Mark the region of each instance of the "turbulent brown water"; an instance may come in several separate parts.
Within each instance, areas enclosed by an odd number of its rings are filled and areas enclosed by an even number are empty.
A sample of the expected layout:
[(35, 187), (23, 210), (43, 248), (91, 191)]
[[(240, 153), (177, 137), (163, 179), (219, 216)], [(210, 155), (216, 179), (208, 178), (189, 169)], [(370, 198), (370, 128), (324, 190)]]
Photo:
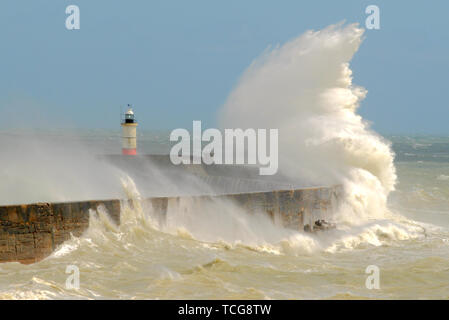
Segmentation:
[[(122, 205), (122, 225), (115, 225), (101, 208), (91, 213), (90, 226), (83, 236), (69, 240), (48, 258), (33, 265), (10, 263), (0, 264), (0, 298), (7, 299), (87, 299), (111, 298), (116, 299), (256, 299), (449, 298), (449, 137), (404, 136), (384, 138), (371, 131), (356, 111), (366, 92), (352, 84), (349, 62), (361, 43), (363, 31), (354, 25), (336, 25), (317, 32), (310, 32), (268, 52), (254, 62), (246, 72), (224, 106), (219, 119), (224, 127), (279, 128), (280, 171), (293, 180), (317, 184), (342, 183), (346, 189), (344, 205), (334, 217), (338, 228), (325, 233), (311, 234), (276, 227), (265, 216), (251, 216), (231, 203), (220, 201), (205, 203), (185, 201), (181, 210), (169, 209), (166, 223), (162, 223), (140, 198), (152, 195), (155, 181), (164, 181), (164, 188), (177, 191), (192, 188), (188, 182), (183, 187), (154, 174), (154, 181), (149, 174), (148, 184), (137, 183), (125, 173), (90, 159), (91, 150), (110, 152), (118, 147), (118, 137), (109, 132), (90, 132), (72, 141), (74, 135), (66, 131), (38, 134), (17, 133), (0, 141), (1, 150), (7, 150), (1, 159), (0, 204), (12, 203), (119, 197), (133, 198), (134, 209)], [(167, 135), (141, 132), (138, 145), (143, 153), (158, 152), (167, 148)], [(380, 272), (380, 289), (368, 289), (366, 267), (376, 265)], [(68, 265), (80, 269), (80, 288), (74, 290), (66, 287)], [(26, 149), (33, 157), (18, 156)], [(72, 148), (66, 149), (68, 139)]]

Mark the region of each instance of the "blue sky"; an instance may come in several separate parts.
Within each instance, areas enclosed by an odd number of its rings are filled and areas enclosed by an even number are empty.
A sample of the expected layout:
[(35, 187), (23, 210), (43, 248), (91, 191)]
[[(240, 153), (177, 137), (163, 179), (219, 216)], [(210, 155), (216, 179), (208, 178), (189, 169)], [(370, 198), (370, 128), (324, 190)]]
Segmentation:
[[(270, 45), (281, 44), (301, 34), (308, 29), (319, 29), (343, 20), (364, 24), (366, 6), (372, 4), (380, 6), (381, 30), (366, 30), (365, 40), (350, 66), (354, 72), (354, 83), (366, 87), (369, 92), (359, 111), (381, 133), (414, 133), (449, 134), (449, 104), (447, 99), (449, 80), (449, 2), (445, 1), (232, 1), (149, 1), (73, 0), (69, 1), (43, 0), (36, 1), (2, 0), (0, 4), (0, 36), (2, 43), (0, 77), (0, 127), (40, 127), (47, 126), (83, 128), (118, 128), (120, 104), (134, 103), (142, 129), (171, 129), (179, 127), (191, 128), (192, 120), (202, 120), (205, 126), (215, 126), (216, 113), (248, 65)], [(65, 7), (71, 4), (79, 5), (81, 13), (81, 30), (68, 31), (65, 27)]]

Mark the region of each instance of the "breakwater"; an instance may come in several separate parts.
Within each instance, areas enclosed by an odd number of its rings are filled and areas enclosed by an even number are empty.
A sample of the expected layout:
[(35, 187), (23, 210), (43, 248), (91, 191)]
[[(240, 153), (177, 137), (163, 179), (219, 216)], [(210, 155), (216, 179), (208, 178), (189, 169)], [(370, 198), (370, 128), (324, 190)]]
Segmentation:
[[(113, 221), (118, 224), (120, 223), (120, 211), (124, 204), (133, 206), (133, 200), (124, 200), (113, 199), (109, 200), (84, 201), (57, 203), (40, 203), (21, 205), (0, 206), (0, 262), (9, 262), (16, 261), (27, 264), (37, 262), (48, 256), (61, 244), (72, 236), (80, 236), (89, 227), (89, 212), (96, 209), (100, 206), (104, 206)], [(334, 186), (263, 192), (243, 193), (211, 196), (163, 197), (143, 199), (163, 220), (170, 209), (175, 210), (186, 199), (199, 203), (213, 201), (217, 199), (229, 201), (241, 207), (249, 214), (262, 212), (270, 216), (274, 222), (288, 228), (303, 230), (305, 226), (313, 229), (315, 220), (331, 218), (332, 213), (336, 208), (341, 192), (341, 186)]]

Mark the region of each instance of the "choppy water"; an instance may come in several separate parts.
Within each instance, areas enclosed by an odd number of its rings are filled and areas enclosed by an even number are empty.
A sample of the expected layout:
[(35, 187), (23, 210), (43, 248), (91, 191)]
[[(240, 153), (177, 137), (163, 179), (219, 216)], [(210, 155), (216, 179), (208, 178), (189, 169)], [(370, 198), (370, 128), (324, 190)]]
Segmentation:
[[(261, 217), (250, 217), (228, 204), (221, 203), (199, 208), (197, 213), (169, 212), (168, 225), (160, 226), (149, 209), (144, 206), (133, 210), (123, 207), (122, 225), (116, 227), (102, 211), (92, 214), (90, 229), (80, 238), (74, 238), (58, 249), (51, 257), (32, 265), (13, 263), (0, 264), (0, 297), (4, 299), (41, 298), (63, 298), (190, 299), (223, 298), (227, 299), (366, 298), (449, 298), (449, 162), (440, 159), (449, 159), (449, 138), (419, 137), (389, 137), (399, 160), (395, 164), (397, 169), (399, 184), (389, 198), (389, 207), (403, 216), (375, 220), (356, 226), (340, 226), (338, 230), (319, 235), (309, 235), (275, 227)], [(366, 277), (365, 270), (368, 265), (377, 265), (380, 270), (380, 289), (368, 290), (365, 285)], [(66, 289), (66, 267), (74, 264), (80, 269), (80, 289)], [(139, 203), (138, 192), (129, 180), (123, 187)], [(412, 149), (415, 155), (409, 162), (408, 158)]]

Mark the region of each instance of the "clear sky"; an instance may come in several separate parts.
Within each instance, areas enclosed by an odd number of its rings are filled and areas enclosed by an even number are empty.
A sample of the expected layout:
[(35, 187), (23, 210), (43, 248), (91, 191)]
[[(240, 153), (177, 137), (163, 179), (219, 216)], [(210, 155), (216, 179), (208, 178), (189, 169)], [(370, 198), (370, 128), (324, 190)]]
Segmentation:
[[(202, 120), (206, 126), (215, 126), (216, 113), (247, 66), (270, 45), (282, 44), (309, 29), (319, 29), (344, 20), (365, 25), (365, 8), (372, 3), (380, 7), (380, 30), (366, 30), (364, 42), (353, 60), (354, 83), (368, 88), (368, 95), (359, 111), (380, 133), (416, 133), (449, 134), (449, 105), (448, 101), (449, 71), (449, 1), (294, 1), (228, 0), (224, 1), (196, 0), (171, 1), (51, 0), (1, 0), (0, 7), (1, 66), (0, 71), (0, 127), (40, 127), (51, 124), (57, 127), (68, 126), (78, 128), (118, 128), (120, 104), (133, 103), (143, 129), (171, 129), (179, 127), (191, 128), (192, 120)], [(69, 31), (65, 27), (65, 8), (72, 3), (80, 7), (81, 29)]]

